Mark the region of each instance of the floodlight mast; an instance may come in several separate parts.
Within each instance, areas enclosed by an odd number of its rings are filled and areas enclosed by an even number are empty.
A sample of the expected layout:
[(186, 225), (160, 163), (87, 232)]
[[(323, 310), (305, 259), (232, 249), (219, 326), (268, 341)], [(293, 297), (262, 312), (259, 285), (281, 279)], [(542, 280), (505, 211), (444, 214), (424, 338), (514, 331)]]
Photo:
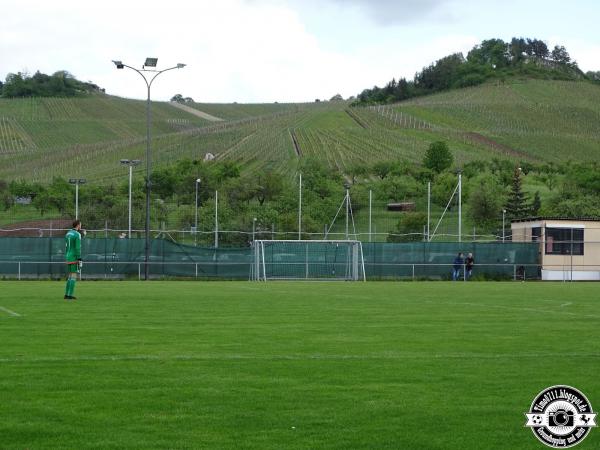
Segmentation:
[[(178, 63), (177, 65), (161, 70), (153, 70), (145, 69), (146, 66), (151, 67), (155, 67), (159, 58), (146, 58), (145, 64), (139, 69), (123, 63), (121, 60), (112, 60), (118, 70), (126, 67), (138, 73), (143, 78), (147, 88), (147, 134), (146, 157), (146, 212), (145, 235), (145, 280), (149, 279), (150, 234), (150, 206), (151, 184), (151, 135), (150, 131), (151, 119), (151, 110), (150, 106), (151, 92), (151, 85), (158, 75), (170, 70), (183, 68), (186, 64)], [(155, 74), (149, 78), (146, 77), (143, 72), (151, 72)]]

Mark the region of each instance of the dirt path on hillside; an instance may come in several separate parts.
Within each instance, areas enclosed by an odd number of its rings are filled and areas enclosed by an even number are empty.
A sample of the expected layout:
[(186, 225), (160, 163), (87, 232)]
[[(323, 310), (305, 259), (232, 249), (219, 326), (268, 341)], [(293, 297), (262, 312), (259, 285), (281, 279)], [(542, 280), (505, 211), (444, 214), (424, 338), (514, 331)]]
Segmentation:
[(203, 119), (213, 122), (219, 122), (225, 120), (209, 114), (188, 106), (184, 104), (176, 102), (168, 102), (173, 106)]

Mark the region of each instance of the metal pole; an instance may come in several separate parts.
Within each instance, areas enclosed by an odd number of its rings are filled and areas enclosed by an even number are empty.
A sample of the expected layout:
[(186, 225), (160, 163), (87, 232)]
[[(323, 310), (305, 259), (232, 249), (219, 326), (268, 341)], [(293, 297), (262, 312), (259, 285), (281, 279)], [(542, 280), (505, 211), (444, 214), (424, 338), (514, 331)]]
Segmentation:
[(144, 274), (145, 280), (149, 280), (149, 268), (150, 246), (150, 216), (151, 194), (151, 135), (150, 131), (151, 123), (151, 105), (150, 101), (151, 95), (151, 86), (147, 82), (147, 119), (146, 123), (147, 127), (146, 164), (146, 206), (145, 229), (145, 270)]
[(194, 242), (195, 246), (197, 246), (197, 242), (198, 224), (198, 188), (199, 182), (197, 178), (195, 185), (196, 183), (196, 190), (195, 195), (196, 193), (195, 202), (195, 223), (194, 238)]
[(372, 190), (369, 190), (369, 242), (373, 241), (372, 240)]
[(459, 179), (458, 184), (459, 182), (458, 199), (458, 242), (462, 242), (462, 173), (459, 172), (458, 177)]
[(431, 206), (431, 182), (428, 182), (428, 187), (427, 208), (427, 242), (431, 241), (430, 240), (430, 226)]
[(133, 167), (131, 164), (129, 167), (129, 187), (128, 208), (128, 239), (131, 239), (132, 219), (132, 173)]
[(75, 219), (78, 219), (78, 190), (79, 182), (75, 183), (76, 188), (75, 199)]
[(218, 249), (218, 191), (215, 191), (215, 232), (214, 247)]
[(252, 231), (252, 242), (256, 241), (255, 240), (255, 228), (256, 220), (258, 219), (254, 218), (253, 220)]
[(502, 212), (502, 241), (504, 244), (505, 240), (505, 215), (506, 211), (505, 208)]
[(346, 188), (346, 215), (345, 234), (345, 239), (348, 240), (349, 234), (349, 190), (347, 186)]
[(570, 259), (570, 280), (572, 283), (573, 279), (573, 228), (571, 228), (571, 232)]
[(302, 175), (300, 172), (299, 177), (299, 194), (298, 215), (298, 240), (301, 240), (301, 227), (302, 223), (301, 219), (302, 215)]

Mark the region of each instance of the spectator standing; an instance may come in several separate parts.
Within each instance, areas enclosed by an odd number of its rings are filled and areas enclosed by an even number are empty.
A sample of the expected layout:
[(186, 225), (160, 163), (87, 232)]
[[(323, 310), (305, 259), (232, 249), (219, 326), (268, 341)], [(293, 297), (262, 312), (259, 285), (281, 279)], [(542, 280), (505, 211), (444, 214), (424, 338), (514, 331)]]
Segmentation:
[(463, 254), (462, 252), (459, 252), (457, 256), (455, 258), (453, 264), (453, 268), (452, 277), (453, 281), (457, 281), (460, 276), (460, 272), (462, 267), (464, 263)]
[(467, 280), (471, 278), (474, 264), (474, 258), (472, 253), (468, 253), (467, 258), (466, 256), (465, 262), (466, 278)]

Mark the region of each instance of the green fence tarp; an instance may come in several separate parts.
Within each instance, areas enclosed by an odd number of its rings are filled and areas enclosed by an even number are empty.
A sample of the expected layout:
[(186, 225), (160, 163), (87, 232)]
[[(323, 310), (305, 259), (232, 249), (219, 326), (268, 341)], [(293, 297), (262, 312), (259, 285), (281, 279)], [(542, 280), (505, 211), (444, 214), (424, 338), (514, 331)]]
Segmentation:
[[(511, 278), (526, 271), (528, 278), (537, 278), (539, 270), (539, 243), (460, 243), (419, 242), (415, 243), (362, 243), (367, 279), (431, 278), (436, 279), (449, 279), (452, 263), (459, 250), (465, 254), (473, 252), (476, 263), (474, 275)], [(153, 277), (176, 277), (234, 279), (246, 280), (250, 278), (254, 259), (253, 248), (208, 248), (183, 245), (167, 240), (156, 239), (151, 241), (150, 264), (149, 274)], [(0, 238), (0, 276), (7, 278), (59, 278), (65, 275), (64, 252), (64, 239), (55, 237), (40, 238)], [(136, 278), (144, 275), (145, 239), (84, 238), (82, 242), (83, 276), (91, 278)], [(298, 261), (304, 261), (306, 254), (302, 251), (298, 251)], [(304, 278), (303, 268), (299, 268), (298, 278)]]

